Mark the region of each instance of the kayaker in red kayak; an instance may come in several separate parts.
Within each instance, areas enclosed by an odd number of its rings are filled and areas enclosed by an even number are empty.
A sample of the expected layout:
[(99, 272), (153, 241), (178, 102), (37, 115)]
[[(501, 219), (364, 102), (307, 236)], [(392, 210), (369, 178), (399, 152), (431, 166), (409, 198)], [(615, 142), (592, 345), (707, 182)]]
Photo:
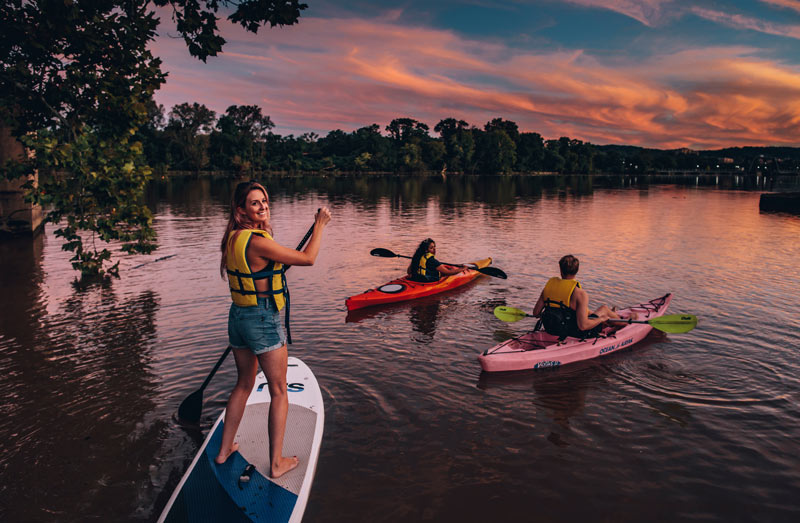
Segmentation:
[(467, 269), (467, 267), (444, 264), (435, 259), (436, 249), (436, 245), (433, 239), (427, 238), (420, 243), (413, 256), (407, 270), (409, 279), (420, 282), (431, 282), (438, 281), (441, 277), (459, 273)]
[[(605, 326), (608, 319), (619, 319), (620, 317), (614, 310), (605, 305), (600, 306), (593, 313), (589, 313), (589, 298), (586, 292), (575, 278), (579, 268), (579, 260), (571, 255), (565, 255), (559, 261), (561, 277), (550, 278), (542, 291), (532, 312), (533, 316), (539, 317), (546, 332), (562, 339), (568, 336), (579, 338), (596, 337), (601, 329)], [(613, 328), (621, 328), (625, 324), (617, 323), (610, 323)], [(630, 319), (635, 319), (635, 312)]]

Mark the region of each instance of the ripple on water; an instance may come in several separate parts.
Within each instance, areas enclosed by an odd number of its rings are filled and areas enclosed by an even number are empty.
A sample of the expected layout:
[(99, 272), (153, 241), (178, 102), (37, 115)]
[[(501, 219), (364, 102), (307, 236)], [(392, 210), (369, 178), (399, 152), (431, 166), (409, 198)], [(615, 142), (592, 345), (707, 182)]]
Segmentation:
[(773, 405), (787, 400), (789, 396), (781, 373), (777, 367), (761, 359), (731, 353), (727, 351), (692, 355), (684, 351), (679, 354), (671, 353), (668, 348), (661, 353), (661, 357), (642, 360), (630, 360), (612, 368), (615, 375), (623, 382), (637, 388), (654, 400), (665, 399), (676, 400), (682, 405), (704, 405), (725, 408), (737, 408), (760, 404)]

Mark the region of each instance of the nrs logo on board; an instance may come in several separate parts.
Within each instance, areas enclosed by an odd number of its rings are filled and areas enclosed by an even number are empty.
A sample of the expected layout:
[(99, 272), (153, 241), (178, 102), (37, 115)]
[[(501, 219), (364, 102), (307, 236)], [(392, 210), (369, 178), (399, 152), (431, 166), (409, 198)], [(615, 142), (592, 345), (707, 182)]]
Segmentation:
[[(288, 392), (302, 392), (304, 389), (304, 384), (300, 383), (288, 383), (287, 388)], [(260, 392), (269, 384), (266, 382), (259, 384), (258, 389), (257, 387), (257, 392)]]

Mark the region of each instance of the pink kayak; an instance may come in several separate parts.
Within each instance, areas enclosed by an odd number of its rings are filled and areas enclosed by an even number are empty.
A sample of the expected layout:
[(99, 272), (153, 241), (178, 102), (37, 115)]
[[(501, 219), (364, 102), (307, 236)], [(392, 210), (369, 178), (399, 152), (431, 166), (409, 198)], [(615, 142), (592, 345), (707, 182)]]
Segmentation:
[[(583, 341), (570, 337), (558, 345), (557, 338), (543, 331), (532, 331), (494, 346), (478, 356), (482, 369), (488, 372), (511, 371), (554, 367), (601, 356), (632, 345), (644, 339), (654, 327), (644, 323), (630, 323), (613, 333), (609, 333), (610, 329), (604, 329), (599, 338), (589, 338)], [(671, 293), (659, 298), (618, 311), (619, 315), (623, 318), (629, 317), (631, 312), (635, 312), (638, 320), (647, 320), (662, 316), (667, 309), (672, 298)]]

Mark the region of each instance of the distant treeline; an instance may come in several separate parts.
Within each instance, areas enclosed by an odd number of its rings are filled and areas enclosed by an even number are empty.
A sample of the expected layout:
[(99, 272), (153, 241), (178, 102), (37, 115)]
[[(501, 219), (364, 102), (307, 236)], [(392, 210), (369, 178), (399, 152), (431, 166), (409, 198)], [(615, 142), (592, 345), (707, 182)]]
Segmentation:
[(693, 171), (797, 174), (800, 170), (800, 147), (749, 147), (704, 151), (686, 149), (664, 150), (612, 145), (600, 146), (567, 137), (546, 140), (537, 132), (521, 132), (515, 122), (496, 117), (480, 129), (462, 120), (446, 117), (432, 128), (439, 137), (431, 136), (429, 126), (412, 118), (396, 118), (382, 129), (377, 123), (352, 131), (333, 130), (323, 137), (313, 133), (283, 136), (273, 133), (274, 123), (255, 105), (230, 106), (220, 117), (202, 104), (176, 104), (166, 116), (163, 106), (152, 105), (150, 122), (139, 132), (149, 164), (159, 172), (204, 170), (242, 172), (265, 171), (310, 172), (402, 172), (521, 173), (544, 172), (567, 173), (645, 173), (667, 171)]

